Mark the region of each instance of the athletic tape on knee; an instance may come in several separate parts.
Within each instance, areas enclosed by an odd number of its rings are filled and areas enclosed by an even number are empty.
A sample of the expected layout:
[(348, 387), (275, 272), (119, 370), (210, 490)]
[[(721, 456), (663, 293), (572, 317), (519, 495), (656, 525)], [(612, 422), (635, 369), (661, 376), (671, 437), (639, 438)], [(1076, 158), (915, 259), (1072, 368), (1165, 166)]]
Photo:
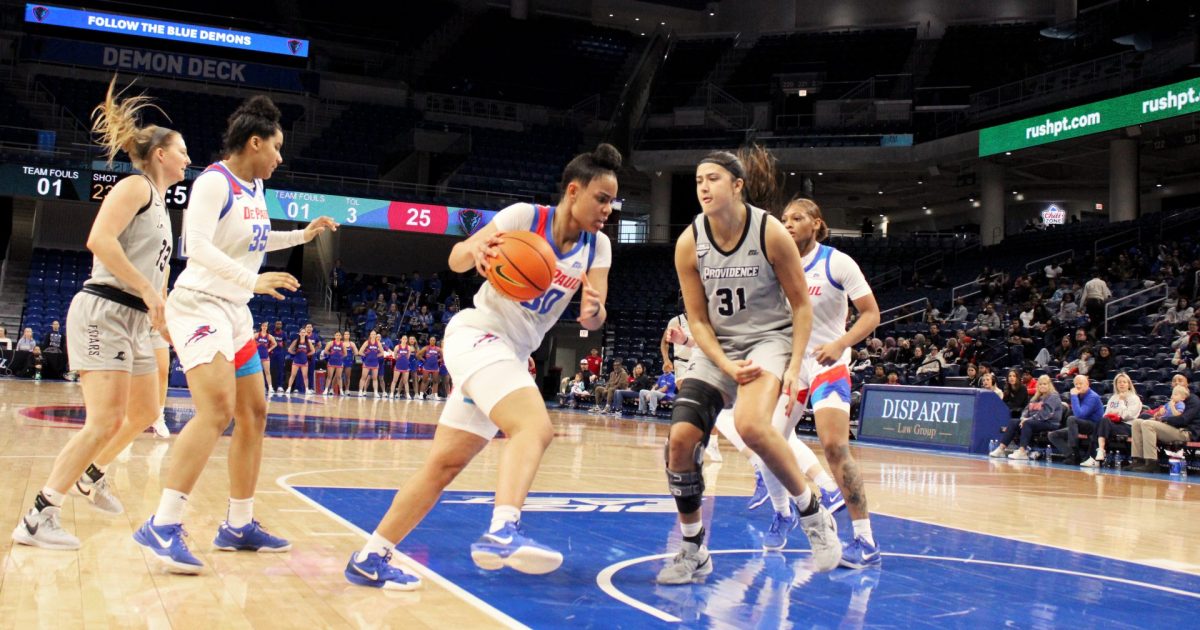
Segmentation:
[(680, 422), (685, 422), (699, 428), (704, 434), (706, 441), (715, 424), (717, 415), (725, 405), (721, 392), (711, 385), (695, 379), (688, 379), (680, 388), (675, 400), (671, 420), (672, 424)]

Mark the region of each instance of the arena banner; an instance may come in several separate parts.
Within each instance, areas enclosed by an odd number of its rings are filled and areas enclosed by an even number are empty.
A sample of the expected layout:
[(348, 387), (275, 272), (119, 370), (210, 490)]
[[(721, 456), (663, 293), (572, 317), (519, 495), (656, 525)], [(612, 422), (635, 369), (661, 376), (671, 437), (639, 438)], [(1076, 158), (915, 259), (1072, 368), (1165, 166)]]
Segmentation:
[(307, 58), (310, 46), (307, 40), (200, 25), (89, 10), (85, 10), (30, 3), (25, 6), (25, 23), (62, 27), (118, 35), (156, 39), (182, 43), (221, 47), (253, 52), (276, 54), (291, 57)]
[(1129, 94), (981, 130), (979, 134), (978, 156), (982, 157), (1150, 122), (1200, 112), (1200, 78)]
[(983, 454), (987, 452), (989, 440), (1001, 438), (999, 431), (1008, 423), (1009, 411), (1000, 398), (992, 392), (971, 388), (962, 388), (868, 385), (863, 390), (860, 411), (859, 440), (872, 441), (944, 450), (956, 450)]
[(192, 55), (53, 38), (27, 37), (22, 41), (21, 54), (23, 59), (49, 63), (88, 66), (127, 73), (145, 74), (296, 92), (315, 93), (319, 90), (319, 74), (302, 70)]

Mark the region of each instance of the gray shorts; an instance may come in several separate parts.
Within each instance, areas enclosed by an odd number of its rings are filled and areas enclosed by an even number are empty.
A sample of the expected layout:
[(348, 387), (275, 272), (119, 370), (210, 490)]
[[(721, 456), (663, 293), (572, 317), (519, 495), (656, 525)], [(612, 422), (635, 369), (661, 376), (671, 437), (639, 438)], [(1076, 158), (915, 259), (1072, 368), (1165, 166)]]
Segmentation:
[(136, 376), (157, 372), (157, 362), (149, 333), (151, 328), (148, 315), (141, 311), (92, 294), (80, 292), (72, 300), (66, 320), (68, 355), (71, 369), (78, 371), (115, 371), (126, 372)]
[[(790, 332), (767, 338), (743, 348), (734, 349), (724, 348), (726, 356), (733, 361), (748, 359), (768, 373), (781, 380), (792, 356), (792, 337)], [(724, 372), (703, 353), (693, 353), (686, 376), (687, 380), (695, 379), (713, 386), (721, 392), (727, 408), (733, 405), (736, 400), (738, 386), (734, 379)]]
[(151, 340), (152, 346), (155, 351), (162, 349), (169, 349), (170, 345), (164, 340), (159, 332), (151, 327), (149, 335)]

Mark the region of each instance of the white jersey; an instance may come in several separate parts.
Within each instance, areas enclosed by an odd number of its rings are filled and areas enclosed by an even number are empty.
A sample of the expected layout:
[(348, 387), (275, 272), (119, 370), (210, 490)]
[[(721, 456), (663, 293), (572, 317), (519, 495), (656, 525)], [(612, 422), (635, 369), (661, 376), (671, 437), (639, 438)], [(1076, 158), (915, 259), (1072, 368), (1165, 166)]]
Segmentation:
[(856, 262), (848, 255), (832, 247), (819, 244), (811, 253), (801, 257), (813, 312), (812, 327), (807, 352), (812, 353), (818, 346), (836, 341), (846, 333), (846, 323), (849, 310), (849, 302), (873, 293)]
[(557, 255), (557, 263), (552, 284), (545, 294), (532, 300), (519, 303), (503, 296), (489, 282), (485, 282), (474, 297), (474, 308), (465, 309), (454, 317), (453, 321), (496, 334), (508, 339), (520, 356), (527, 356), (540, 345), (546, 333), (556, 324), (582, 283), (580, 278), (591, 268), (611, 268), (611, 246), (606, 234), (582, 232), (575, 246), (569, 252), (559, 252), (552, 231), (555, 207), (537, 206), (526, 203), (517, 203), (502, 210), (491, 220), (502, 231), (531, 231), (544, 237)]
[(271, 226), (266, 205), (262, 180), (245, 182), (237, 178), (222, 163), (215, 163), (197, 178), (192, 187), (191, 200), (183, 218), (182, 255), (189, 257), (188, 264), (175, 283), (175, 287), (195, 290), (238, 304), (247, 305), (253, 294), (253, 288), (266, 253)]
[[(693, 352), (693, 348), (683, 344), (671, 344), (673, 353), (676, 360), (687, 362), (691, 360)], [(668, 323), (668, 328), (674, 326), (680, 328), (690, 339), (691, 335), (686, 315), (686, 313), (672, 318)]]

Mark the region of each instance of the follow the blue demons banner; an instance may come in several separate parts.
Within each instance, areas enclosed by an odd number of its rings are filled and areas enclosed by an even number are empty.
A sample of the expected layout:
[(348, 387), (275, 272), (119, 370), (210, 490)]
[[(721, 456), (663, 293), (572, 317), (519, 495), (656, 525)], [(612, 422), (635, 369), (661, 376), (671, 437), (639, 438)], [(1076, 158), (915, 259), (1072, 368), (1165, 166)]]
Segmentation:
[(21, 55), (24, 59), (51, 63), (88, 66), (138, 74), (147, 74), (298, 92), (315, 93), (320, 85), (317, 73), (293, 69), (214, 58), (136, 48), (41, 37), (25, 37), (22, 43)]

